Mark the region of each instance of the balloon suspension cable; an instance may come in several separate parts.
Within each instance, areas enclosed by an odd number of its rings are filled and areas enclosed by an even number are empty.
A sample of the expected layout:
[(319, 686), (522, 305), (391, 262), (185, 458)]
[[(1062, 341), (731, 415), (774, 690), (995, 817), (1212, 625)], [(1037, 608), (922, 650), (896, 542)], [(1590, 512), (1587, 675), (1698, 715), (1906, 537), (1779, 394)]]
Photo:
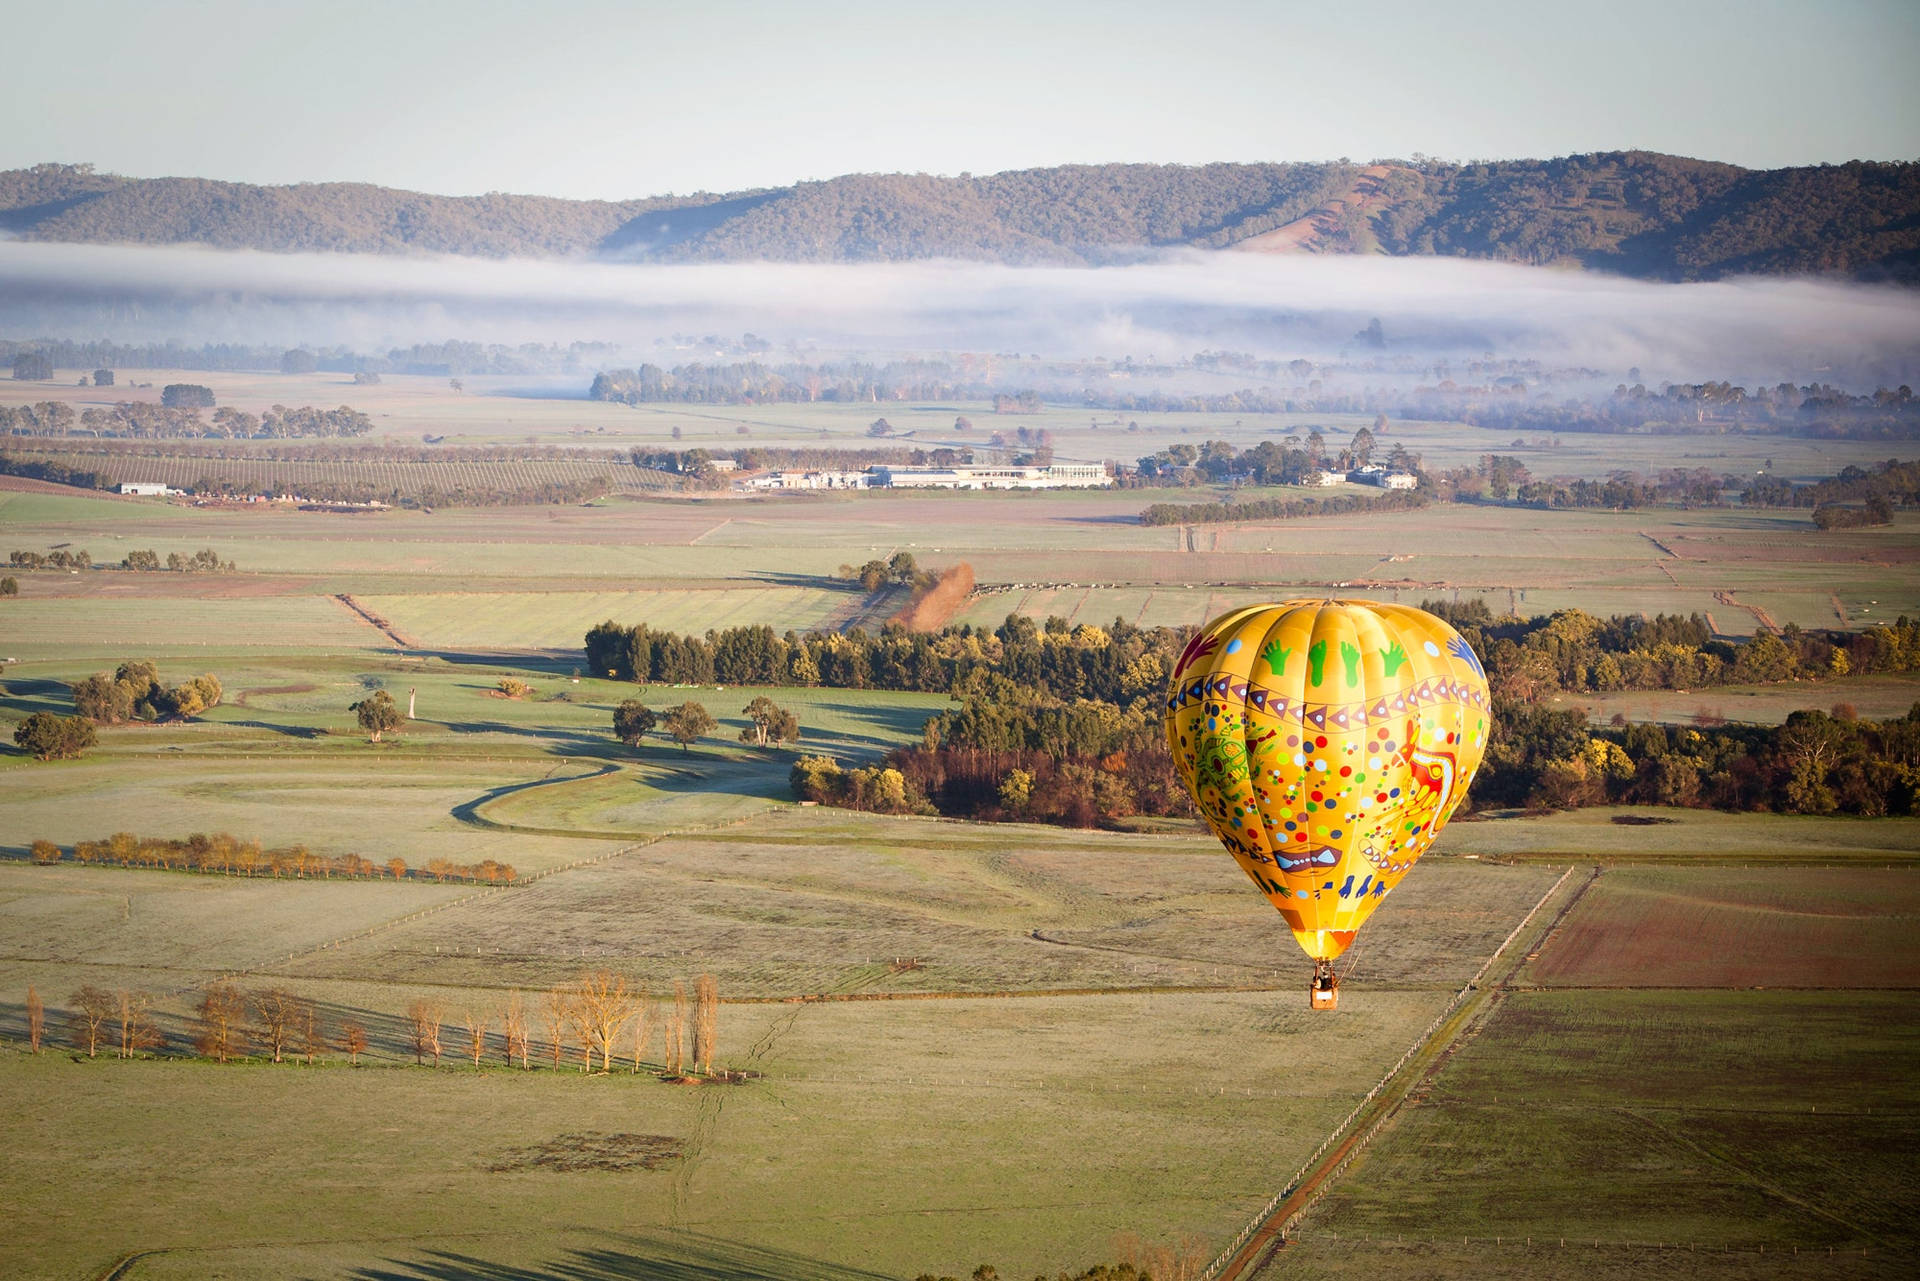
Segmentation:
[(1343, 969), (1339, 969), (1337, 975), (1338, 981), (1345, 982), (1351, 978), (1356, 968), (1361, 944), (1357, 938), (1341, 959), (1345, 962)]

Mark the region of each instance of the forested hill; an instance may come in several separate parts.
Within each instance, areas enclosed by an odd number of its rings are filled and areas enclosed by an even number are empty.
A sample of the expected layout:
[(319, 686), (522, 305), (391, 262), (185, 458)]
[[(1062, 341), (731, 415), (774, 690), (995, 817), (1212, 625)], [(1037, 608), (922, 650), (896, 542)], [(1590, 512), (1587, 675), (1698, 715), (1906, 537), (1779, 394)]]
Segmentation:
[(130, 179), (57, 164), (0, 173), (0, 234), (47, 241), (204, 245), (277, 251), (425, 252), (484, 256), (561, 255), (661, 261), (878, 261), (948, 257), (1016, 263), (1101, 263), (1177, 246), (1276, 253), (1333, 252), (1460, 256), (1535, 264), (1574, 264), (1648, 278), (1707, 279), (1736, 274), (1819, 272), (1920, 283), (1920, 164), (1871, 162), (1763, 171), (1642, 151), (1474, 164), (1265, 164), (1068, 166), (984, 176), (855, 175), (751, 192), (609, 202), (508, 195), (448, 198), (347, 182), (269, 187), (186, 178)]

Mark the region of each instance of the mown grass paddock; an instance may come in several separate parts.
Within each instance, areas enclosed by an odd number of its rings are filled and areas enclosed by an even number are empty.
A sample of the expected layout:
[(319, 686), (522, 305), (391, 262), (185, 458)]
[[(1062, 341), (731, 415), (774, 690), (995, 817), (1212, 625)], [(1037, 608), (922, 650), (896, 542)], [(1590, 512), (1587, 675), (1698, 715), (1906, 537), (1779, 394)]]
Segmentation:
[[(1117, 616), (1147, 624), (1198, 623), (1243, 596), (1356, 595), (1386, 600), (1483, 599), (1498, 612), (1706, 613), (1719, 633), (1746, 636), (1762, 626), (1853, 627), (1920, 611), (1913, 516), (1888, 527), (1818, 533), (1803, 513), (1720, 510), (1617, 513), (1447, 506), (1370, 516), (1364, 513), (1254, 525), (1140, 527), (1132, 517), (1168, 492), (805, 496), (621, 501), (590, 506), (343, 514), (209, 509), (12, 490), (0, 492), (0, 528), (20, 550), (85, 549), (101, 565), (140, 549), (189, 553), (210, 546), (239, 572), (203, 576), (105, 571), (22, 573), (22, 603), (45, 602), (40, 624), (30, 607), (20, 633), (30, 653), (48, 631), (115, 635), (120, 621), (68, 602), (291, 601), (281, 632), (319, 625), (314, 598), (347, 595), (391, 604), (395, 622), (411, 619), (425, 648), (577, 648), (570, 631), (603, 604), (627, 621), (696, 629), (755, 619), (790, 627), (843, 626), (863, 616), (863, 596), (837, 577), (841, 568), (905, 551), (935, 569), (966, 560), (982, 588), (957, 619), (993, 627), (1012, 612), (1105, 624)], [(235, 625), (252, 644), (278, 643), (271, 618), (238, 613)], [(1748, 559), (1754, 546), (1769, 549), (1763, 564)]]
[(1913, 862), (1873, 867), (1863, 857), (1852, 865), (1808, 862), (1747, 866), (1710, 860), (1608, 866), (1495, 997), (1491, 1013), (1395, 1115), (1257, 1275), (1265, 1277), (1623, 1277), (1906, 1276), (1920, 1257), (1920, 1227), (1913, 1216), (1916, 1083), (1907, 1066), (1920, 1042), (1920, 1023), (1911, 995), (1920, 947), (1907, 923), (1920, 887)]
[[(1911, 1060), (1909, 891), (1920, 835), (1915, 822), (1603, 810), (1458, 822), (1361, 940), (1337, 1018), (1309, 1016), (1293, 943), (1211, 840), (1178, 823), (1124, 834), (882, 818), (794, 806), (785, 792), (790, 755), (738, 745), (744, 704), (761, 692), (796, 710), (804, 749), (857, 759), (915, 739), (944, 697), (863, 691), (643, 688), (580, 675), (580, 633), (602, 617), (690, 632), (737, 622), (842, 627), (869, 603), (834, 580), (838, 568), (905, 550), (934, 568), (964, 558), (990, 586), (961, 617), (991, 627), (1010, 613), (1179, 626), (1254, 594), (1486, 599), (1497, 611), (1710, 612), (1721, 632), (1867, 622), (1917, 608), (1913, 522), (1818, 536), (1800, 512), (1547, 512), (1471, 508), (1187, 529), (1136, 525), (1142, 506), (1212, 491), (615, 501), (590, 507), (347, 514), (214, 510), (23, 488), (0, 490), (0, 534), (19, 549), (218, 551), (236, 574), (21, 573), (22, 596), (0, 603), (0, 726), (67, 705), (66, 684), (128, 658), (153, 658), (170, 679), (215, 671), (228, 701), (192, 724), (109, 728), (83, 762), (0, 761), (0, 1085), (15, 1223), (0, 1245), (0, 1273), (86, 1279), (137, 1253), (123, 1277), (459, 1277), (576, 1271), (825, 1277), (1077, 1269), (1111, 1254), (1115, 1232), (1228, 1241), (1569, 865), (1607, 870), (1421, 1102), (1377, 1141), (1278, 1261), (1304, 1275), (1542, 1274), (1543, 1261), (1509, 1233), (1602, 1240), (1551, 1265), (1559, 1274), (1645, 1276), (1719, 1240), (1721, 1276), (1792, 1274), (1791, 1246), (1899, 1246), (1889, 1208), (1912, 1203), (1902, 1089), (1886, 1066)], [(721, 982), (721, 1063), (761, 1073), (742, 1085), (686, 1087), (641, 1076), (411, 1067), (403, 1011), (423, 993), (444, 1001), (451, 1044), (461, 1017), (604, 964), (661, 993), (703, 971)], [(254, 988), (282, 983), (374, 1032), (368, 1067), (103, 1061), (20, 1053), (28, 984), (58, 1010), (80, 983), (150, 990), (177, 1049), (194, 992), (219, 973)], [(120, 830), (175, 837), (212, 829), (337, 854), (513, 863), (515, 887), (233, 877), (26, 863), (28, 840), (95, 840)], [(450, 424), (478, 440), (625, 431), (631, 441), (730, 442), (743, 414), (466, 397), (423, 383), (323, 399), (264, 381), (232, 397), (360, 405), (393, 437)], [(612, 741), (611, 708), (634, 695), (658, 709), (696, 698), (724, 723), (692, 752)], [(1789, 985), (1799, 951), (1865, 943), (1877, 991), (1754, 993), (1705, 983)], [(1231, 428), (1163, 414), (1136, 433), (1057, 424), (1063, 455), (1126, 456)], [(867, 410), (754, 409), (751, 439), (864, 438)], [(382, 687), (421, 718), (376, 748), (355, 729), (347, 705)], [(1807, 705), (1903, 709), (1901, 683), (1795, 686)], [(1528, 457), (1540, 472), (1618, 466), (1619, 440), (1594, 438)], [(1870, 1078), (1874, 1118), (1798, 1114), (1804, 1087), (1835, 1093)], [(678, 1154), (644, 1165), (565, 1171), (527, 1156), (557, 1149)], [(1467, 458), (1489, 447), (1468, 428), (1404, 424), (1409, 446)], [(1853, 1177), (1872, 1180), (1850, 1230), (1819, 1216)], [(932, 438), (952, 411), (888, 414)], [(1817, 476), (1841, 464), (1804, 450), (1779, 465)], [(1663, 951), (1613, 946), (1640, 927)], [(501, 677), (527, 681), (527, 698), (499, 697)], [(1750, 696), (1779, 719), (1779, 687)], [(1248, 419), (1243, 444), (1283, 424)], [(1857, 1170), (1822, 1154), (1861, 1149)]]

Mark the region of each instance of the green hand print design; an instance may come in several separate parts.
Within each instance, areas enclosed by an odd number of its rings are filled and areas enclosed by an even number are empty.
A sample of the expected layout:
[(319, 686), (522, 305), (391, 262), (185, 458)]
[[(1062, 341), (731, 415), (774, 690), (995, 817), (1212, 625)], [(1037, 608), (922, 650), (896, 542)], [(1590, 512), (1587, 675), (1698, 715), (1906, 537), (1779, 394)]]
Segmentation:
[(1381, 651), (1385, 675), (1390, 676), (1394, 675), (1399, 668), (1407, 664), (1409, 660), (1402, 646), (1398, 641), (1394, 641), (1387, 649)]
[(1307, 652), (1310, 665), (1310, 683), (1317, 687), (1322, 683), (1326, 657), (1326, 642), (1322, 640), (1313, 643)]
[(1291, 647), (1282, 647), (1277, 640), (1268, 642), (1259, 655), (1268, 664), (1271, 674), (1275, 676), (1281, 675), (1292, 652)]
[(1359, 684), (1359, 665), (1361, 654), (1358, 648), (1346, 642), (1342, 642), (1340, 647), (1342, 661), (1344, 665), (1346, 684), (1350, 687)]

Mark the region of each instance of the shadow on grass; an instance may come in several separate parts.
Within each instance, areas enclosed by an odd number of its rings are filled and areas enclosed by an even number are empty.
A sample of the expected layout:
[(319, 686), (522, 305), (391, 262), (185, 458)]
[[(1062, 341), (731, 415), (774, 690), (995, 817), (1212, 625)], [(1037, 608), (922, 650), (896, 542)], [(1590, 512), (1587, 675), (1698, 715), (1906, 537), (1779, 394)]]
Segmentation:
[(72, 715), (75, 711), (69, 686), (63, 682), (47, 679), (10, 679), (0, 676), (0, 688), (5, 691), (0, 696), (0, 706), (26, 715), (38, 712), (48, 712), (58, 715)]
[(631, 749), (603, 734), (568, 730), (547, 726), (518, 725), (495, 720), (432, 720), (422, 717), (415, 723), (435, 725), (453, 734), (494, 734), (539, 740), (549, 744), (548, 754), (605, 761), (631, 761)]
[(619, 772), (620, 766), (610, 763), (591, 773), (571, 775), (560, 778), (546, 778), (496, 787), (451, 809), (451, 816), (459, 821), (477, 826), (494, 827), (502, 826), (484, 818), (478, 813), (482, 807), (511, 794), (543, 787), (560, 785), (603, 777)]
[(850, 596), (866, 594), (855, 581), (828, 575), (814, 575), (774, 570), (757, 570), (743, 576), (746, 580), (765, 583), (777, 586), (828, 590), (841, 592)]
[(567, 1251), (560, 1259), (533, 1265), (503, 1264), (452, 1252), (430, 1251), (414, 1258), (389, 1260), (384, 1265), (354, 1269), (349, 1275), (359, 1281), (879, 1281), (883, 1274), (841, 1266), (787, 1251), (754, 1246), (693, 1233), (678, 1233), (656, 1237), (621, 1236), (613, 1245)]
[(584, 655), (582, 649), (532, 649), (495, 651), (412, 648), (399, 652), (408, 658), (430, 658), (461, 667), (492, 667), (508, 672), (530, 671), (559, 676), (573, 675), (584, 664)]
[(310, 740), (328, 736), (326, 730), (320, 727), (294, 725), (257, 720), (236, 720), (224, 718), (210, 723), (229, 726), (259, 729), (298, 739)]

